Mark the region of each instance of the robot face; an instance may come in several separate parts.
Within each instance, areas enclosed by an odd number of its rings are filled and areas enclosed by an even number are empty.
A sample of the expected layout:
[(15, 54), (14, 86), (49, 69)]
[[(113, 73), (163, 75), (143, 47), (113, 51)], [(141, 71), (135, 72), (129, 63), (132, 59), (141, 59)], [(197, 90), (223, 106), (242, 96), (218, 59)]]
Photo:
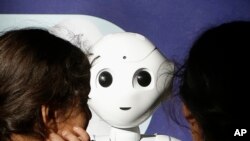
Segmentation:
[(90, 59), (92, 65), (91, 72), (91, 86), (90, 99), (88, 103), (91, 109), (105, 121), (112, 126), (119, 128), (129, 128), (137, 126), (147, 119), (152, 113), (163, 93), (166, 94), (165, 89), (171, 86), (170, 84), (172, 77), (171, 73), (173, 70), (173, 64), (165, 59), (155, 48), (153, 44), (147, 40), (144, 36), (133, 33), (123, 32), (125, 33), (119, 33), (108, 35), (103, 38), (94, 46), (90, 52), (93, 54)]

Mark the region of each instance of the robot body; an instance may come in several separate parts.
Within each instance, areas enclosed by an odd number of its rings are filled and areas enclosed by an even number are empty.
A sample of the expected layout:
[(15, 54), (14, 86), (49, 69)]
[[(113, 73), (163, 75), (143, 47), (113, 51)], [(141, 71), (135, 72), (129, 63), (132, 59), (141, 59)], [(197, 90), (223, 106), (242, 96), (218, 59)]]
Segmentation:
[(141, 135), (138, 127), (126, 129), (121, 129), (111, 127), (111, 132), (109, 136), (93, 136), (91, 141), (181, 141), (177, 139), (166, 135)]

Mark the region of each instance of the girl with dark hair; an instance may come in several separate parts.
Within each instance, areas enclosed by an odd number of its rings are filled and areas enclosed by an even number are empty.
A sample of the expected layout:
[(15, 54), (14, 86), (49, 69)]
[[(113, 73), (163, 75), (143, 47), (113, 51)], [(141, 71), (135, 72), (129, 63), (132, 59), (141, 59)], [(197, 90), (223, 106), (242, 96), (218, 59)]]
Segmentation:
[(239, 129), (247, 129), (246, 125), (249, 121), (246, 115), (247, 109), (247, 103), (249, 90), (248, 89), (248, 85), (244, 79), (249, 80), (248, 76), (249, 72), (246, 68), (248, 63), (250, 42), (250, 22), (240, 21), (227, 23), (208, 30), (202, 34), (194, 44), (189, 52), (189, 56), (185, 63), (182, 75), (180, 90), (180, 95), (184, 104), (183, 109), (185, 117), (190, 124), (192, 135), (194, 141), (226, 141), (243, 139), (243, 138), (234, 133)]
[(85, 130), (91, 117), (87, 104), (88, 96), (90, 89), (89, 80), (90, 82), (90, 65), (87, 56), (78, 48), (68, 42), (57, 37), (42, 29), (22, 29), (20, 30), (14, 30), (7, 32), (0, 36), (0, 141), (22, 141), (26, 140), (33, 141), (62, 141), (66, 140), (71, 141), (85, 141), (90, 139)]

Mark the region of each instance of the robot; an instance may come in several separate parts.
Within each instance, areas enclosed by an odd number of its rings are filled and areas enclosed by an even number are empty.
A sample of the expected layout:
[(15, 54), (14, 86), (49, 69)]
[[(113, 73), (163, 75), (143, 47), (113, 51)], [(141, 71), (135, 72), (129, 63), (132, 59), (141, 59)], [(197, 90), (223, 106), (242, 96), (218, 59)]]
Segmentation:
[[(162, 56), (150, 41), (140, 34), (126, 32), (118, 28), (121, 33), (116, 33), (103, 35), (95, 24), (85, 19), (67, 19), (50, 28), (50, 32), (64, 39), (69, 41), (79, 47), (84, 51), (92, 54), (89, 58), (92, 65), (91, 72), (91, 89), (89, 103), (91, 109), (96, 120), (91, 120), (92, 122), (90, 133), (91, 139), (97, 141), (155, 141), (169, 141), (167, 140), (175, 141), (175, 138), (163, 135), (141, 135), (140, 132), (139, 125), (150, 117), (155, 108), (164, 97), (169, 95), (171, 88), (172, 73), (174, 68), (173, 64)], [(97, 114), (102, 120), (99, 120), (96, 116)], [(100, 130), (101, 132), (96, 131), (96, 129)], [(104, 125), (103, 121), (107, 122)]]
[(92, 54), (89, 58), (91, 65), (91, 78), (90, 82), (91, 86), (88, 103), (92, 111), (94, 111), (97, 115), (111, 126), (110, 134), (106, 136), (98, 136), (92, 135), (91, 139), (95, 141), (173, 141), (179, 141), (172, 137), (164, 135), (141, 135), (139, 127), (140, 124), (149, 118), (161, 100), (168, 96), (171, 90), (172, 82), (172, 75), (174, 68), (173, 63), (166, 59), (147, 38), (140, 34), (127, 32), (123, 32), (121, 33), (115, 33), (107, 35), (100, 39), (90, 50), (90, 54)]

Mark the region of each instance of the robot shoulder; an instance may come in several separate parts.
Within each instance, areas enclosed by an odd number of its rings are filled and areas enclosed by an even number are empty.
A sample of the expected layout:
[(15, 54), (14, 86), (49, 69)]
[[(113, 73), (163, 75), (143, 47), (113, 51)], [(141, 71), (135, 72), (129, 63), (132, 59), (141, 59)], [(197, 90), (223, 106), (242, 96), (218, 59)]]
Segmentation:
[(180, 140), (170, 136), (164, 135), (156, 135), (152, 136), (146, 136), (142, 137), (140, 141), (180, 141)]
[(156, 137), (155, 141), (180, 141), (180, 140), (170, 136), (164, 135), (156, 135), (155, 139)]

